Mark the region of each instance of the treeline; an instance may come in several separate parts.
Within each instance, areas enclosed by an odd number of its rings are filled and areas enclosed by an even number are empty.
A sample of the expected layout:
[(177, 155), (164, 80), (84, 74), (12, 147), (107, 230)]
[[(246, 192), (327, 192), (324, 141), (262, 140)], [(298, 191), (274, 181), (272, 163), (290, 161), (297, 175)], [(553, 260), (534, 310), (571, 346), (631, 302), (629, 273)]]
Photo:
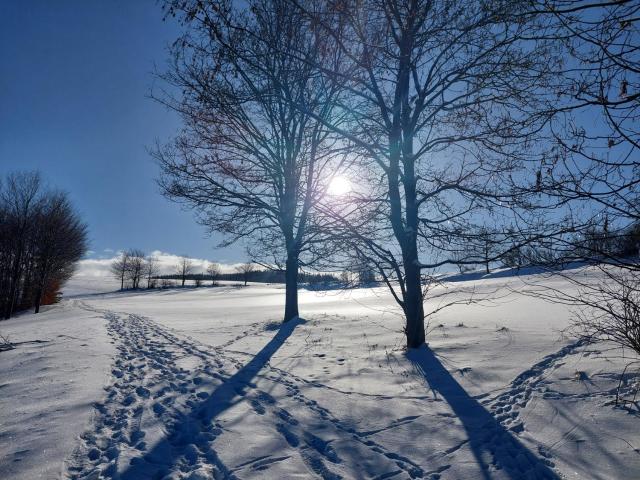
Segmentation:
[(580, 236), (576, 242), (576, 252), (580, 257), (595, 260), (622, 259), (632, 257), (637, 257), (640, 252), (640, 222), (634, 222), (622, 229), (614, 229), (609, 227), (609, 222), (605, 219), (604, 224), (600, 227), (594, 226), (586, 230), (584, 234)]
[(601, 225), (593, 224), (579, 233), (561, 242), (553, 242), (548, 240), (525, 245), (517, 245), (505, 251), (499, 259), (503, 267), (518, 268), (530, 266), (552, 266), (559, 267), (569, 262), (577, 261), (597, 264), (602, 263), (613, 263), (618, 264), (629, 259), (635, 264), (640, 253), (640, 223), (634, 222), (623, 228), (612, 228), (606, 219)]
[[(247, 273), (239, 271), (226, 273), (220, 273), (216, 275), (211, 275), (207, 273), (190, 273), (183, 278), (198, 285), (206, 283), (204, 282), (231, 281), (243, 282), (246, 281), (262, 283), (285, 283), (285, 272), (274, 270), (254, 270)], [(342, 282), (342, 280), (333, 274), (311, 273), (300, 272), (298, 275), (298, 282), (305, 283), (316, 285), (321, 284), (328, 284)], [(183, 277), (178, 274), (159, 275), (160, 284), (163, 285), (163, 280), (171, 280), (182, 281)]]
[(541, 236), (531, 239), (511, 229), (492, 229), (485, 227), (459, 234), (461, 240), (452, 262), (462, 273), (476, 270), (480, 265), (488, 275), (492, 267), (515, 268), (537, 267), (560, 268), (570, 262), (596, 263), (612, 263), (619, 264), (630, 259), (635, 263), (640, 252), (640, 222), (636, 221), (622, 226), (612, 226), (606, 216), (598, 222), (594, 220), (579, 231), (565, 237)]
[[(264, 283), (285, 283), (285, 272), (280, 270), (258, 269), (255, 263), (248, 262), (236, 266), (235, 271), (223, 273), (220, 264), (211, 261), (204, 272), (197, 272), (193, 261), (186, 256), (180, 256), (171, 273), (160, 273), (158, 259), (152, 255), (146, 255), (143, 251), (136, 249), (130, 249), (122, 252), (112, 263), (110, 269), (112, 274), (120, 283), (120, 289), (161, 288), (173, 287), (177, 283), (184, 287), (188, 280), (197, 286), (203, 286), (207, 281), (215, 285), (217, 281), (241, 281), (246, 285), (249, 281)], [(311, 273), (299, 272), (297, 281), (313, 284), (328, 284), (344, 281), (334, 275), (323, 273)]]
[(87, 228), (74, 209), (66, 193), (45, 187), (39, 174), (34, 172), (24, 173), (12, 173), (0, 180), (0, 313), (4, 319), (10, 318), (15, 312), (31, 308), (38, 314), (41, 305), (47, 305), (55, 302), (64, 283), (73, 273), (75, 264), (87, 251)]

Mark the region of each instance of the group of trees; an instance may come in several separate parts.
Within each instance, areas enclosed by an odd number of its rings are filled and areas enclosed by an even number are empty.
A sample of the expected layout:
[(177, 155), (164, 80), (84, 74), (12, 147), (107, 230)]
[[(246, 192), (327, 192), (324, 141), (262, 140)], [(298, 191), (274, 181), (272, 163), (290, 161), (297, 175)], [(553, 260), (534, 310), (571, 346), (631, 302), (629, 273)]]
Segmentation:
[[(271, 268), (265, 268), (250, 262), (246, 262), (238, 265), (231, 271), (223, 272), (220, 264), (213, 262), (209, 263), (204, 271), (197, 272), (192, 261), (186, 257), (181, 257), (173, 273), (165, 273), (157, 276), (154, 280), (159, 280), (161, 287), (173, 286), (171, 281), (177, 280), (181, 286), (185, 286), (186, 281), (190, 281), (197, 287), (206, 286), (207, 282), (211, 282), (210, 286), (216, 286), (219, 281), (244, 282), (245, 287), (249, 282), (272, 283), (286, 283), (286, 276), (284, 271)], [(300, 272), (298, 275), (298, 281), (313, 285), (326, 284), (324, 285), (335, 284), (343, 281), (335, 275), (328, 273)], [(350, 280), (348, 284), (352, 284), (351, 274), (347, 274)], [(367, 283), (374, 281), (369, 275)], [(118, 270), (116, 275), (119, 280), (120, 271)], [(121, 262), (120, 258), (115, 262)], [(152, 282), (152, 287), (156, 285)]]
[(10, 173), (0, 181), (0, 315), (7, 320), (17, 311), (32, 308), (38, 313), (41, 306), (53, 303), (57, 298), (64, 283), (73, 273), (75, 264), (87, 251), (87, 229), (72, 206), (67, 195), (63, 192), (46, 188), (39, 174), (32, 172)]
[[(172, 273), (161, 273), (158, 258), (153, 255), (148, 255), (137, 249), (130, 249), (121, 252), (117, 258), (111, 264), (110, 269), (112, 274), (120, 283), (120, 289), (138, 289), (144, 287), (148, 289), (156, 288), (159, 280), (178, 279), (181, 283), (183, 288), (187, 280), (191, 280), (201, 283), (204, 277), (204, 272), (195, 273), (195, 267), (193, 261), (186, 256), (179, 257)], [(218, 263), (212, 262), (206, 267), (207, 278), (215, 282), (222, 272)]]
[[(267, 283), (286, 283), (287, 277), (285, 271), (271, 268), (261, 268), (257, 265), (250, 262), (246, 262), (235, 267), (234, 272), (220, 273), (214, 279), (233, 281), (243, 281), (246, 286), (248, 281)], [(330, 273), (320, 273), (306, 272), (298, 271), (297, 283), (306, 283), (311, 285), (315, 285), (326, 284), (324, 285), (334, 284), (341, 281), (338, 277)]]
[[(224, 0), (164, 0), (165, 14), (179, 17), (185, 33), (173, 44), (169, 70), (160, 77), (177, 88), (156, 97), (181, 115), (185, 126), (173, 141), (154, 150), (163, 173), (160, 182), (166, 196), (193, 207), (204, 226), (228, 234), (228, 243), (251, 236), (254, 256), (284, 271), (287, 279), (285, 321), (297, 316), (297, 274), (301, 267), (360, 264), (373, 267), (404, 312), (407, 347), (424, 344), (425, 277), (446, 265), (489, 267), (499, 261), (518, 266), (534, 262), (575, 258), (590, 229), (606, 216), (609, 230), (621, 230), (637, 219), (639, 171), (638, 159), (638, 3), (633, 1), (537, 0), (499, 2), (408, 0), (252, 0), (242, 4)], [(357, 179), (352, 193), (331, 196), (329, 186), (337, 175)]]
[(121, 290), (128, 288), (137, 289), (146, 284), (146, 288), (155, 288), (159, 270), (158, 261), (156, 257), (146, 255), (143, 251), (136, 249), (130, 249), (120, 253), (119, 257), (112, 262), (110, 269), (115, 278), (119, 280)]
[(252, 278), (253, 273), (256, 272), (256, 266), (250, 262), (244, 263), (237, 266), (234, 273), (223, 273), (220, 264), (213, 262), (208, 264), (205, 271), (196, 272), (192, 261), (186, 257), (181, 257), (177, 265), (175, 274), (170, 275), (166, 275), (162, 278), (176, 278), (181, 282), (181, 286), (184, 287), (187, 280), (193, 281), (196, 287), (202, 286), (206, 280), (211, 281), (211, 286), (215, 286), (218, 280), (243, 280), (245, 287)]

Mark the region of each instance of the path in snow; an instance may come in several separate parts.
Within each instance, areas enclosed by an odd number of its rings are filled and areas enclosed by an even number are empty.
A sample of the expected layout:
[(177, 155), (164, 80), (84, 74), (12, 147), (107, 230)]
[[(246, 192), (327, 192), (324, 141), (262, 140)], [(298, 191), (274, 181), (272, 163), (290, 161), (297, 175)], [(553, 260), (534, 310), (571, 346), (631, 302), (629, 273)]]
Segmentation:
[[(428, 349), (409, 358), (424, 375), (432, 392), (443, 397), (452, 409), (454, 421), (462, 423), (468, 438), (437, 452), (407, 455), (375, 439), (376, 435), (387, 430), (410, 427), (422, 415), (413, 415), (395, 419), (383, 428), (360, 430), (305, 394), (302, 387), (327, 388), (321, 384), (308, 381), (268, 364), (271, 357), (293, 333), (299, 322), (293, 322), (274, 331), (273, 337), (256, 356), (239, 355), (229, 349), (235, 341), (265, 329), (264, 324), (253, 324), (235, 338), (215, 349), (179, 335), (143, 316), (96, 309), (82, 303), (84, 308), (103, 314), (108, 323), (108, 331), (117, 348), (110, 385), (106, 387), (106, 399), (95, 406), (94, 428), (81, 436), (81, 443), (68, 462), (68, 476), (73, 479), (121, 478), (126, 480), (151, 479), (170, 479), (243, 478), (265, 476), (279, 479), (293, 473), (327, 479), (352, 478), (439, 478), (457, 461), (467, 461), (469, 449), (484, 478), (558, 478), (546, 451), (539, 449), (540, 456), (532, 453), (516, 438), (519, 431), (518, 409), (526, 405), (532, 391), (555, 361), (578, 347), (574, 344), (546, 358), (517, 378), (509, 390), (483, 405), (468, 395)], [(220, 418), (242, 403), (249, 404), (252, 418), (250, 434), (273, 440), (280, 447), (250, 452), (248, 460), (228, 465), (219, 453), (226, 446), (225, 435), (234, 430)]]
[[(146, 318), (105, 311), (109, 333), (117, 341), (118, 357), (114, 363), (112, 384), (108, 387), (106, 400), (96, 406), (95, 430), (82, 435), (82, 444), (73, 455), (69, 463), (69, 476), (74, 479), (99, 477), (130, 479), (157, 478), (233, 478), (236, 471), (248, 469), (259, 470), (270, 463), (288, 460), (288, 456), (258, 456), (250, 462), (232, 467), (224, 465), (215, 452), (213, 445), (222, 430), (215, 417), (234, 404), (246, 399), (257, 415), (269, 415), (273, 418), (274, 434), (282, 436), (293, 450), (297, 451), (309, 471), (325, 479), (342, 478), (327, 465), (341, 463), (341, 459), (330, 443), (309, 432), (268, 393), (256, 388), (253, 379), (295, 327), (295, 321), (279, 330), (270, 343), (245, 366), (220, 352), (178, 337)], [(295, 380), (289, 380), (280, 372), (270, 380), (284, 384), (290, 397), (305, 405), (322, 420), (328, 420), (337, 432), (354, 437), (366, 451), (365, 455), (381, 457), (376, 464), (387, 463), (389, 474), (405, 472), (413, 478), (425, 475), (416, 464), (363, 438), (331, 417), (331, 413), (300, 393)], [(180, 360), (188, 357), (199, 359), (198, 364), (185, 368), (177, 366)], [(155, 431), (156, 445), (149, 445), (147, 430)], [(233, 375), (228, 373), (229, 367), (237, 369)]]

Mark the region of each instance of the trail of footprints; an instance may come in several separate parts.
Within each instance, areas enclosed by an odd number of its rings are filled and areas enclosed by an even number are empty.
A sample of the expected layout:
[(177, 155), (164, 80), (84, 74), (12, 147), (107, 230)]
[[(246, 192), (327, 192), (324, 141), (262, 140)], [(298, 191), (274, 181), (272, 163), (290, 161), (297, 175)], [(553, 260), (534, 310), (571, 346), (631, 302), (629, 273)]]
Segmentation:
[[(187, 337), (181, 338), (144, 317), (91, 309), (104, 315), (108, 322), (108, 330), (116, 345), (118, 353), (112, 368), (112, 383), (107, 387), (104, 401), (95, 405), (93, 430), (83, 434), (79, 446), (68, 461), (67, 475), (71, 479), (110, 479), (137, 480), (136, 472), (145, 472), (144, 478), (163, 480), (222, 478), (242, 478), (246, 472), (259, 472), (290, 458), (290, 451), (277, 455), (262, 455), (234, 467), (226, 466), (215, 451), (215, 441), (225, 430), (217, 421), (203, 421), (198, 414), (198, 406), (244, 364), (224, 350), (226, 344), (216, 348), (200, 344)], [(314, 387), (314, 383), (267, 364), (257, 377), (285, 387), (287, 401), (294, 402), (312, 414), (334, 438), (346, 439), (376, 461), (379, 469), (377, 478), (437, 478), (452, 465), (446, 462), (466, 441), (433, 459), (435, 468), (427, 472), (416, 462), (371, 439), (377, 431), (358, 431), (351, 424), (336, 417), (331, 411), (304, 395), (299, 385)], [(271, 395), (250, 382), (238, 391), (256, 414), (271, 416), (275, 435), (280, 435), (305, 464), (310, 474), (326, 480), (337, 480), (346, 465), (333, 444), (311, 433)], [(550, 355), (516, 378), (509, 390), (485, 404), (501, 424), (518, 434), (523, 428), (518, 412), (526, 406), (534, 391), (541, 391), (544, 375), (561, 358), (581, 346), (576, 343)], [(146, 431), (161, 429), (163, 445), (148, 445)], [(382, 430), (412, 422), (420, 417), (414, 416), (396, 420)], [(178, 366), (180, 360), (187, 357), (198, 360), (197, 365), (185, 369)], [(545, 458), (543, 462), (552, 467), (552, 462)], [(257, 331), (261, 326), (256, 324), (250, 328)]]
[(519, 433), (524, 430), (524, 424), (520, 416), (521, 410), (527, 406), (535, 392), (544, 398), (548, 397), (546, 386), (548, 383), (546, 379), (550, 372), (562, 365), (561, 360), (573, 353), (586, 343), (582, 340), (578, 340), (545, 357), (540, 361), (514, 379), (511, 384), (509, 389), (487, 403), (496, 420), (512, 432)]
[[(140, 317), (133, 316), (123, 319), (114, 313), (106, 312), (109, 334), (116, 340), (118, 353), (112, 368), (112, 384), (106, 388), (107, 393), (105, 401), (95, 405), (94, 430), (81, 435), (81, 444), (69, 461), (68, 476), (73, 479), (118, 478), (118, 471), (129, 471), (132, 479), (137, 466), (153, 473), (152, 478), (181, 478), (172, 475), (171, 466), (184, 473), (202, 457), (210, 464), (209, 477), (226, 478), (224, 468), (207, 446), (221, 431), (217, 424), (202, 425), (201, 430), (189, 436), (192, 425), (181, 412), (188, 409), (206, 395), (199, 387), (203, 382), (203, 378), (218, 379), (222, 376), (210, 368), (222, 368), (222, 362), (209, 358), (208, 363), (189, 372), (176, 366), (176, 361), (183, 355), (193, 353), (184, 351), (180, 344), (172, 345), (160, 338), (151, 326)], [(163, 465), (163, 458), (154, 458), (145, 454), (150, 451), (143, 425), (147, 428), (162, 428), (174, 458), (181, 458), (177, 465)]]
[[(503, 425), (506, 429), (517, 435), (525, 430), (524, 420), (521, 416), (521, 412), (530, 402), (534, 398), (548, 398), (547, 386), (549, 382), (546, 379), (552, 371), (563, 365), (563, 360), (585, 344), (584, 340), (578, 340), (545, 357), (540, 361), (516, 377), (506, 391), (485, 403), (485, 407), (489, 409), (496, 421)], [(545, 465), (552, 470), (555, 466), (551, 454), (543, 445), (537, 447), (539, 458), (518, 458), (517, 463), (531, 467), (535, 472), (536, 467)], [(502, 459), (508, 459), (509, 455), (504, 455), (505, 449), (509, 449), (511, 441), (505, 439), (498, 445), (492, 446), (493, 449), (502, 449), (498, 457)], [(538, 472), (537, 476), (544, 478), (546, 474), (542, 472)], [(516, 465), (505, 465), (509, 468), (514, 468)]]
[[(67, 476), (72, 479), (136, 479), (136, 472), (144, 472), (144, 478), (168, 480), (187, 478), (191, 480), (210, 478), (240, 478), (247, 469), (258, 471), (268, 468), (271, 463), (288, 460), (289, 456), (261, 456), (232, 468), (225, 465), (216, 454), (213, 445), (217, 437), (223, 433), (223, 426), (214, 421), (207, 424), (199, 419), (197, 406), (234, 371), (242, 367), (242, 362), (222, 352), (222, 348), (212, 348), (179, 338), (146, 318), (134, 315), (121, 315), (107, 311), (100, 311), (108, 321), (108, 332), (116, 343), (117, 355), (112, 368), (112, 382), (106, 389), (106, 398), (95, 406), (93, 429), (82, 434), (80, 444), (67, 463)], [(335, 466), (342, 464), (342, 459), (331, 443), (307, 431), (295, 417), (279, 406), (275, 398), (249, 383), (242, 393), (257, 415), (272, 415), (275, 430), (299, 455), (311, 474), (326, 480), (342, 479)], [(259, 376), (284, 386), (288, 397), (309, 410), (322, 421), (332, 427), (335, 434), (346, 435), (361, 444), (371, 456), (379, 455), (389, 466), (387, 473), (379, 478), (436, 478), (442, 467), (433, 472), (424, 472), (416, 463), (379, 445), (332, 415), (330, 411), (304, 396), (294, 380), (266, 365), (267, 375)], [(146, 430), (155, 428), (162, 429), (166, 448), (146, 444)], [(176, 366), (183, 357), (196, 357), (202, 362), (188, 370)]]

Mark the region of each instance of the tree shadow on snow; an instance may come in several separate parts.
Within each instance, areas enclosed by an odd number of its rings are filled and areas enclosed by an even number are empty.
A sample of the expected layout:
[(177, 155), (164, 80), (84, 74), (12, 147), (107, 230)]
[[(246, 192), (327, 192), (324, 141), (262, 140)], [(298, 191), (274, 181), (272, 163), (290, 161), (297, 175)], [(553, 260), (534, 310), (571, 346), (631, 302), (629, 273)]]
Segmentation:
[(489, 480), (496, 477), (515, 479), (549, 479), (558, 480), (559, 476), (541, 459), (532, 453), (508, 430), (501, 424), (475, 399), (469, 395), (441, 363), (432, 350), (424, 345), (422, 348), (409, 351), (407, 357), (425, 378), (434, 395), (440, 395), (449, 405), (466, 431), (469, 447), (475, 457), (483, 479)]
[(302, 319), (297, 318), (281, 325), (274, 337), (245, 365), (221, 384), (205, 399), (191, 406), (191, 410), (178, 415), (170, 425), (166, 436), (141, 458), (137, 458), (118, 476), (122, 480), (133, 480), (162, 478), (177, 468), (183, 471), (195, 466), (198, 456), (198, 450), (206, 459), (207, 463), (214, 466), (223, 478), (235, 478), (211, 447), (211, 443), (223, 432), (215, 423), (216, 417), (243, 400), (246, 388), (254, 386), (252, 382), (259, 372), (292, 334), (297, 326), (306, 322)]

